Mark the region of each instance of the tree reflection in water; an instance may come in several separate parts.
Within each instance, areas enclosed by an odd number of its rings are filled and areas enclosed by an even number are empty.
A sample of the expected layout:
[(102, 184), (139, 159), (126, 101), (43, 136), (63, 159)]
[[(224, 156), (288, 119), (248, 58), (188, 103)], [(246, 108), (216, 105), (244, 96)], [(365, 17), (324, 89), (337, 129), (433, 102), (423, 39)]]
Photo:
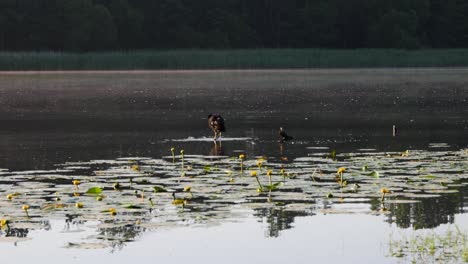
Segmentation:
[(391, 224), (394, 223), (401, 228), (411, 228), (415, 229), (430, 228), (434, 228), (442, 224), (452, 223), (454, 222), (455, 214), (464, 213), (465, 202), (466, 200), (467, 188), (460, 189), (460, 192), (452, 194), (448, 194), (435, 198), (431, 198), (421, 199), (419, 203), (405, 204), (392, 204), (388, 206), (390, 212), (386, 221)]
[(293, 224), (296, 217), (302, 217), (316, 215), (311, 210), (301, 211), (296, 211), (286, 210), (281, 207), (274, 207), (270, 208), (265, 208), (255, 209), (254, 216), (259, 218), (259, 222), (265, 221), (268, 226), (264, 236), (269, 237), (279, 237), (281, 231), (293, 228)]

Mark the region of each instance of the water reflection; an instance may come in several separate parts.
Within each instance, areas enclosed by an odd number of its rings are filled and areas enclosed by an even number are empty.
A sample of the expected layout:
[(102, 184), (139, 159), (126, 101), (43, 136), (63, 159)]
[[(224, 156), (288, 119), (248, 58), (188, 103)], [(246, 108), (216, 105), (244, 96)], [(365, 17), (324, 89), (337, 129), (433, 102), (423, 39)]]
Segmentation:
[[(101, 227), (97, 229), (97, 236), (98, 238), (108, 242), (113, 251), (122, 250), (127, 242), (132, 242), (138, 239), (142, 232), (145, 232), (145, 228), (143, 228), (135, 224), (120, 224), (113, 221), (106, 221), (103, 225), (107, 224), (112, 227)], [(115, 224), (117, 226), (111, 226)]]
[(459, 193), (446, 195), (436, 198), (432, 198), (422, 199), (421, 202), (412, 204), (391, 204), (389, 207), (389, 213), (386, 222), (391, 224), (394, 223), (401, 228), (425, 229), (438, 227), (439, 225), (453, 223), (455, 218), (455, 214), (464, 213), (464, 209), (468, 204), (464, 202), (467, 194), (468, 193), (466, 188), (462, 188)]
[(267, 229), (265, 233), (265, 237), (276, 237), (280, 236), (280, 232), (288, 229), (293, 228), (293, 224), (296, 218), (299, 217), (312, 216), (316, 214), (311, 211), (296, 211), (286, 210), (280, 207), (278, 208), (266, 208), (256, 209), (253, 215), (259, 218), (259, 222), (266, 222), (267, 226)]
[[(436, 227), (443, 224), (454, 223), (454, 215), (460, 213), (468, 206), (466, 200), (467, 188), (462, 188), (459, 193), (433, 198), (421, 199), (420, 203), (402, 204), (387, 204), (386, 223), (395, 224), (400, 228), (424, 229)], [(265, 237), (279, 237), (283, 231), (294, 228), (294, 223), (298, 217), (312, 217), (320, 213), (322, 209), (329, 209), (335, 207), (329, 200), (323, 199), (320, 206), (311, 203), (308, 208), (297, 210), (286, 209), (287, 204), (293, 203), (279, 203), (264, 201), (266, 207), (253, 209), (253, 216), (257, 217), (259, 222), (267, 225), (265, 233)], [(124, 249), (126, 243), (137, 241), (143, 232), (152, 231), (144, 227), (145, 223), (151, 223), (152, 218), (147, 216), (139, 220), (131, 222), (113, 219), (103, 221), (98, 226), (93, 237), (106, 242), (112, 251)], [(178, 220), (186, 224), (203, 223), (222, 221), (230, 216), (222, 214), (215, 211), (221, 210), (225, 207), (211, 208), (204, 207), (202, 200), (195, 200), (183, 209), (178, 210)], [(83, 215), (67, 214), (65, 218), (64, 232), (78, 232), (87, 221), (81, 219)], [(0, 232), (0, 237), (10, 237), (27, 238), (30, 232), (30, 228), (5, 227)], [(381, 199), (371, 199), (368, 206), (371, 212), (379, 212), (381, 208)], [(52, 229), (48, 220), (41, 220), (39, 224), (43, 230), (48, 231)], [(200, 217), (199, 212), (206, 212), (205, 217)], [(151, 215), (151, 209), (148, 214)]]
[(222, 146), (222, 142), (218, 141), (214, 141), (213, 145), (209, 153), (210, 156), (223, 156), (224, 154), (224, 152)]
[(25, 238), (27, 237), (29, 233), (29, 229), (27, 228), (5, 228), (5, 230), (4, 231), (0, 230), (0, 238), (1, 236), (6, 237), (12, 237)]
[[(85, 195), (86, 206), (82, 213), (50, 214), (65, 219), (63, 231), (72, 233), (97, 217), (102, 225), (92, 229), (99, 239), (107, 242), (116, 250), (122, 249), (127, 242), (138, 240), (141, 233), (150, 230), (143, 226), (152, 221), (160, 221), (164, 227), (175, 228), (179, 223), (194, 224), (220, 223), (232, 217), (239, 218), (230, 208), (237, 206), (248, 206), (252, 199), (261, 204), (252, 208), (254, 216), (268, 225), (266, 237), (279, 237), (284, 230), (293, 228), (298, 217), (309, 217), (326, 212), (342, 213), (343, 220), (347, 217), (346, 211), (369, 214), (385, 214), (387, 223), (403, 228), (433, 228), (453, 221), (455, 214), (465, 212), (467, 187), (449, 187), (453, 190), (460, 189), (460, 193), (450, 194), (446, 193), (434, 198), (417, 198), (418, 203), (385, 205), (388, 211), (381, 212), (381, 202), (369, 186), (366, 193), (350, 193), (337, 188), (333, 176), (338, 166), (357, 167), (346, 162), (345, 155), (363, 155), (357, 150), (364, 148), (385, 152), (437, 148), (456, 150), (466, 147), (468, 85), (467, 74), (455, 75), (449, 72), (437, 79), (427, 74), (418, 77), (393, 69), (388, 72), (346, 75), (353, 79), (335, 78), (329, 71), (325, 75), (309, 71), (288, 72), (224, 73), (222, 78), (213, 73), (165, 73), (140, 74), (137, 79), (132, 73), (114, 75), (80, 75), (66, 74), (11, 76), (0, 78), (0, 89), (6, 98), (0, 106), (0, 119), (5, 125), (0, 130), (0, 166), (16, 173), (1, 174), (1, 198), (12, 188), (31, 191), (36, 203), (52, 202), (51, 194), (70, 184), (70, 177), (85, 178), (90, 185), (103, 184), (110, 201), (129, 204), (137, 203), (134, 190), (150, 192), (154, 184), (180, 191), (184, 185), (194, 185), (195, 195), (184, 208), (173, 207), (170, 196), (154, 193), (155, 209), (150, 208), (147, 201), (139, 205), (147, 209), (137, 212), (124, 211), (127, 222), (110, 220)], [(276, 170), (291, 170), (299, 183), (295, 186), (281, 186), (279, 192), (269, 194), (271, 199), (244, 190), (253, 186), (248, 177), (234, 178), (231, 183), (222, 170), (213, 171), (214, 175), (205, 175), (203, 166), (215, 163), (216, 159), (194, 161), (186, 177), (180, 177), (180, 167), (158, 158), (149, 163), (136, 161), (147, 171), (135, 172), (118, 164), (120, 157), (160, 157), (169, 155), (172, 147), (184, 149), (186, 153), (235, 156), (244, 152), (248, 157), (267, 156)], [(222, 112), (230, 129), (226, 136), (251, 138), (245, 141), (205, 142), (176, 141), (190, 137), (199, 138), (210, 135), (206, 123), (206, 112)], [(19, 220), (1, 230), (1, 236), (23, 238), (30, 235), (29, 227), (21, 227)], [(296, 162), (298, 158), (316, 158), (317, 150), (328, 152), (335, 149), (340, 157), (333, 164), (320, 160)], [(277, 128), (280, 124), (285, 124), (294, 137), (294, 141), (278, 142)], [(30, 174), (24, 175), (17, 171), (45, 168), (47, 177)], [(224, 96), (208, 107), (205, 103), (207, 96), (217, 93)], [(240, 170), (236, 161), (230, 160), (220, 164), (232, 171)], [(387, 184), (391, 180), (358, 179), (369, 185)], [(7, 210), (11, 204), (1, 204), (0, 217), (18, 214)], [(120, 182), (126, 186), (120, 193), (111, 192), (113, 182)], [(49, 230), (48, 215), (44, 215), (40, 227)], [(407, 166), (406, 173), (416, 178), (422, 176)], [(79, 167), (59, 174), (55, 169), (66, 169), (73, 165)], [(310, 178), (316, 166), (319, 172), (313, 184)], [(86, 162), (101, 159), (111, 162), (96, 164)], [(333, 199), (324, 198), (329, 191), (338, 195)], [(134, 222), (143, 216), (147, 218), (140, 226)], [(398, 126), (398, 135), (392, 136), (394, 123)], [(304, 197), (293, 196), (298, 188)], [(401, 176), (401, 172), (393, 173), (388, 177)], [(36, 101), (43, 101), (42, 107), (37, 107)], [(75, 199), (69, 191), (66, 199)], [(382, 169), (392, 171), (391, 165)], [(442, 141), (446, 145), (433, 145)], [(322, 152), (320, 158), (330, 154)], [(58, 165), (67, 162), (77, 164)], [(15, 207), (21, 203), (13, 201)], [(68, 202), (73, 209), (74, 202)]]

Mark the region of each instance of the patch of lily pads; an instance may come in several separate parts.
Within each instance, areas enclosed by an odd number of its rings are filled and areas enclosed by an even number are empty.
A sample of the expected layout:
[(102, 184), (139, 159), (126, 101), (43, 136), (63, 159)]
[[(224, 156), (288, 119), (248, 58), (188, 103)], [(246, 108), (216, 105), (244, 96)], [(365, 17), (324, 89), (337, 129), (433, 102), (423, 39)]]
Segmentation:
[(218, 224), (224, 221), (234, 221), (256, 210), (273, 209), (296, 215), (365, 213), (370, 214), (388, 214), (397, 207), (417, 204), (424, 200), (459, 194), (461, 188), (465, 188), (468, 181), (468, 150), (444, 151), (442, 145), (435, 145), (430, 151), (379, 152), (373, 149), (363, 149), (355, 153), (337, 153), (324, 147), (308, 147), (315, 152), (307, 156), (289, 160), (264, 157), (246, 157), (244, 153), (234, 157), (218, 156), (188, 155), (182, 150), (176, 155), (174, 147), (163, 158), (135, 157), (120, 158), (113, 160), (96, 160), (58, 164), (55, 170), (31, 171), (16, 171), (0, 170), (0, 197), (1, 241), (9, 241), (21, 234), (18, 230), (43, 228), (48, 219), (63, 219), (72, 217), (77, 222), (97, 221), (95, 241), (66, 244), (66, 248), (98, 248), (117, 242), (122, 243), (132, 241), (143, 231), (181, 226)]

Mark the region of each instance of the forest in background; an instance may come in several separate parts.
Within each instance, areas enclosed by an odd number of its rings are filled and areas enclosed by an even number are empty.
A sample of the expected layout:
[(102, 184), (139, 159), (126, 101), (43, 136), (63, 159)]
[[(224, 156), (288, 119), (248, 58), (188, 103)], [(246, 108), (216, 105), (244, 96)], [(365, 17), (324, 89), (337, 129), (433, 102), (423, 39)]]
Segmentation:
[(461, 0), (258, 0), (85, 0), (0, 0), (0, 51), (50, 51), (68, 52), (186, 49), (252, 49), (275, 48), (326, 48), (337, 49), (382, 48), (407, 49), (460, 48), (468, 47), (468, 1)]

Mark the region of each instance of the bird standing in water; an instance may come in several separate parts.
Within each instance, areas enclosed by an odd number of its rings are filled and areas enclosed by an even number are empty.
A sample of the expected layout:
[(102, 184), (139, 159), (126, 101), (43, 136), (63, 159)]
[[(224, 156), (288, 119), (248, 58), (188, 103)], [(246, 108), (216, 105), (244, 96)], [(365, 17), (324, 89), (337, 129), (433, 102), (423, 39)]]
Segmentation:
[(224, 123), (224, 119), (218, 114), (211, 114), (209, 115), (208, 116), (208, 126), (211, 128), (214, 133), (214, 141), (218, 140), (216, 139), (220, 137), (221, 137), (221, 133), (226, 131)]
[(279, 130), (280, 142), (289, 141), (287, 140), (291, 140), (294, 138), (290, 136), (289, 136), (281, 126)]

